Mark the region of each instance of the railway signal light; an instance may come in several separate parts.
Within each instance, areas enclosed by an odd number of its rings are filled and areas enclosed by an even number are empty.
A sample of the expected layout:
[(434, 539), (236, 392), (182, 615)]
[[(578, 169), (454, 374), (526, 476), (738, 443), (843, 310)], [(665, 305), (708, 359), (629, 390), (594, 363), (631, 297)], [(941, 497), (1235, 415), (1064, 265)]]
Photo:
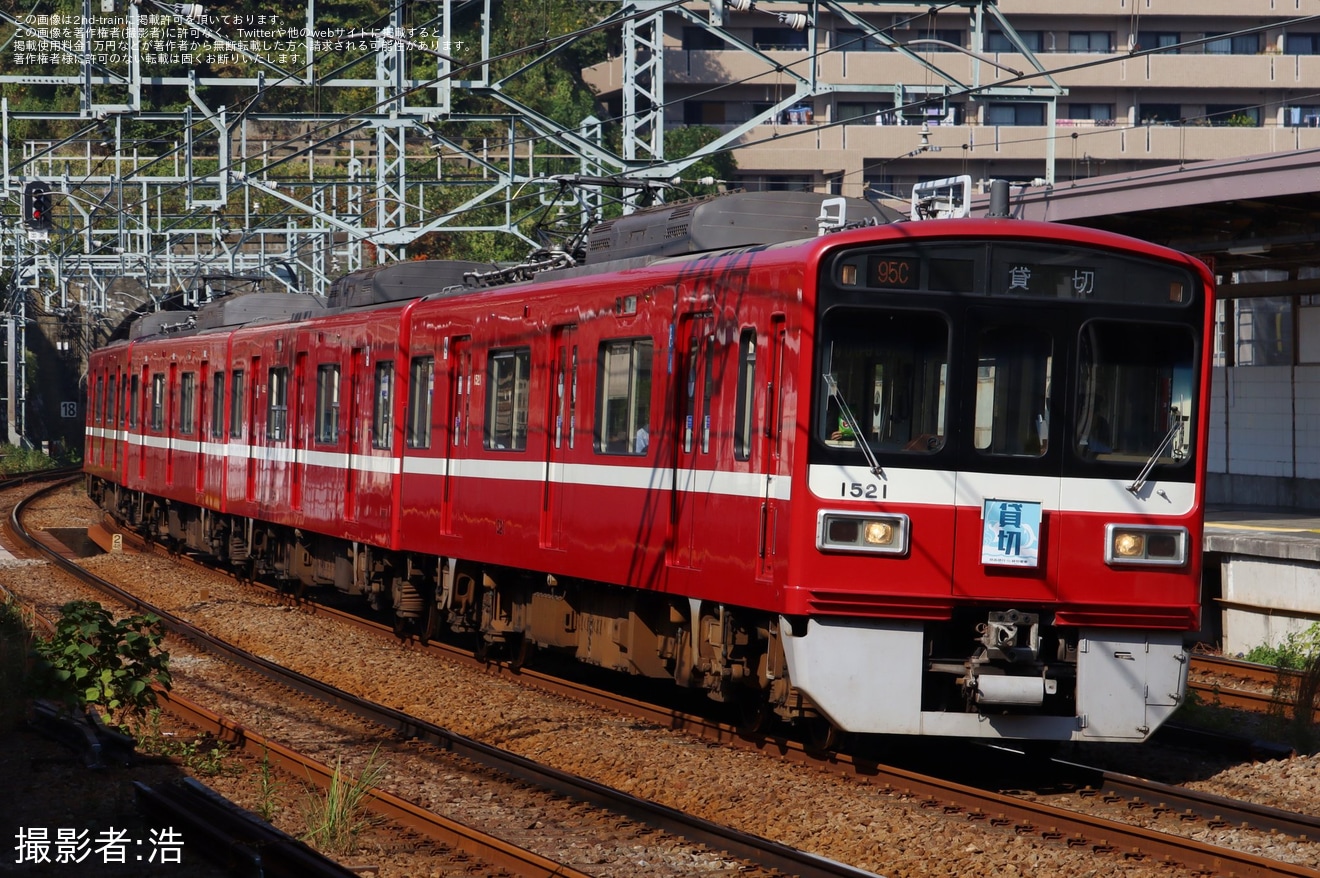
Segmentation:
[(28, 228), (37, 231), (49, 231), (52, 227), (50, 208), (50, 194), (48, 185), (40, 180), (27, 183), (24, 192), (24, 220)]

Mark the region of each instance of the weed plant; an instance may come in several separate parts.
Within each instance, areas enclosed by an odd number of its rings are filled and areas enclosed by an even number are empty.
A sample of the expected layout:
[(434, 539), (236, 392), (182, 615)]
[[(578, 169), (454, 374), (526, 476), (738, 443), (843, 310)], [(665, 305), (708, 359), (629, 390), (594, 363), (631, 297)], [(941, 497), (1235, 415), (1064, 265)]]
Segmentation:
[(348, 854), (356, 849), (358, 835), (372, 824), (372, 820), (366, 815), (365, 800), (371, 790), (384, 775), (384, 766), (377, 762), (378, 750), (373, 752), (356, 781), (346, 778), (342, 771), (341, 761), (337, 759), (329, 786), (323, 795), (309, 797), (304, 806), (304, 814), (307, 830), (302, 839), (322, 851), (335, 854)]

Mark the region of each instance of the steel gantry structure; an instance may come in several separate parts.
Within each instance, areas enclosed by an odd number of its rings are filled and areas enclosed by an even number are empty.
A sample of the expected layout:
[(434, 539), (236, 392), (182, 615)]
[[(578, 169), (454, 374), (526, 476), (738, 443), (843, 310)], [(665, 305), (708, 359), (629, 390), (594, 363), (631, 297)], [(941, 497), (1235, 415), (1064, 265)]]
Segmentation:
[[(602, 187), (625, 179), (626, 211), (643, 185), (662, 185), (708, 154), (735, 148), (755, 125), (802, 99), (834, 88), (819, 78), (816, 34), (822, 16), (836, 15), (928, 68), (939, 84), (915, 89), (888, 82), (873, 85), (900, 106), (954, 93), (1050, 101), (1061, 93), (990, 0), (971, 0), (974, 46), (980, 46), (983, 22), (992, 19), (1045, 79), (1044, 86), (982, 84), (978, 64), (971, 82), (961, 82), (867, 21), (860, 12), (899, 0), (815, 0), (776, 11), (748, 0), (683, 3), (676, 0), (632, 0), (601, 4), (598, 23), (501, 56), (491, 54), (492, 0), (400, 0), (381, 24), (343, 29), (320, 27), (315, 0), (268, 15), (218, 15), (197, 4), (139, 0), (83, 0), (78, 14), (50, 13), (39, 0), (30, 13), (0, 12), (0, 52), (10, 53), (13, 72), (0, 76), (0, 175), (0, 274), (7, 345), (6, 419), (11, 443), (25, 437), (27, 330), (36, 322), (79, 370), (83, 353), (134, 315), (166, 306), (195, 306), (220, 295), (254, 288), (324, 295), (336, 277), (362, 267), (407, 257), (407, 246), (429, 232), (502, 232), (525, 242), (529, 252), (546, 245), (529, 234), (529, 218), (556, 203), (583, 227), (602, 216)], [(665, 154), (665, 17), (707, 29), (733, 49), (752, 54), (793, 81), (793, 91), (756, 119), (730, 129), (699, 151), (678, 158)], [(621, 33), (624, 80), (622, 119), (557, 120), (513, 97), (508, 86), (536, 65), (552, 64), (568, 45), (605, 28)], [(763, 12), (810, 34), (808, 56), (790, 63), (754, 47), (725, 26), (726, 5), (730, 10)], [(34, 180), (50, 191), (52, 210), (40, 223), (27, 216), (22, 194)], [(53, 108), (31, 109), (8, 96), (35, 89), (53, 96)], [(350, 112), (317, 112), (325, 94), (359, 104)], [(42, 140), (26, 136), (40, 122)]]

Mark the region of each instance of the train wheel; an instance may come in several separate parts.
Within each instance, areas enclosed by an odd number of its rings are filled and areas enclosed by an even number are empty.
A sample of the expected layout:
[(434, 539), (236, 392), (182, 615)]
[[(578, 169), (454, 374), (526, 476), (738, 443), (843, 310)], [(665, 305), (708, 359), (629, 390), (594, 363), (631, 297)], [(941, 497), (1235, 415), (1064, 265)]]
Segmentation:
[(837, 748), (840, 742), (841, 732), (827, 717), (817, 714), (807, 718), (803, 721), (809, 744), (812, 748), (822, 751), (828, 751)]
[(739, 715), (738, 724), (738, 729), (741, 734), (749, 736), (756, 734), (764, 730), (773, 714), (772, 708), (762, 693), (754, 692), (740, 695), (737, 701)]
[(535, 652), (536, 643), (523, 635), (517, 637), (517, 644), (510, 644), (509, 657), (509, 667), (516, 671), (522, 668)]
[(422, 639), (427, 642), (431, 642), (436, 640), (442, 624), (442, 615), (434, 601), (428, 601), (426, 606), (425, 617), (425, 621), (421, 633)]

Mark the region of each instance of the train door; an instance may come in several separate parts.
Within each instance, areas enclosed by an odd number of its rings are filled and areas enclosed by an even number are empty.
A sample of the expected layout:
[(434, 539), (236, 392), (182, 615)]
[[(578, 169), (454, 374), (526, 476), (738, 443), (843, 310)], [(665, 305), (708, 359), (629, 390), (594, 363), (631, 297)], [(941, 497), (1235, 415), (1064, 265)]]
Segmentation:
[(166, 472), (166, 483), (171, 486), (175, 486), (175, 445), (174, 436), (176, 425), (176, 394), (180, 393), (177, 363), (171, 362), (168, 368), (168, 381), (162, 378), (158, 383), (157, 394), (163, 415), (158, 422), (165, 438)]
[(551, 434), (546, 446), (547, 461), (544, 488), (540, 541), (544, 548), (561, 548), (563, 513), (568, 486), (563, 478), (564, 461), (569, 457), (575, 445), (578, 365), (577, 326), (572, 324), (555, 327), (552, 332), (552, 354), (549, 401), (550, 409), (548, 421)]
[(286, 435), (290, 443), (291, 490), (290, 507), (295, 510), (301, 510), (303, 487), (306, 475), (305, 470), (307, 463), (306, 450), (310, 445), (307, 436), (303, 435), (303, 424), (308, 421), (303, 415), (306, 403), (305, 390), (306, 365), (307, 353), (300, 351), (295, 354), (292, 398), (288, 403), (288, 416), (290, 421)]
[(201, 361), (195, 388), (198, 409), (194, 427), (197, 437), (197, 451), (195, 463), (194, 490), (200, 495), (205, 489), (205, 469), (207, 464), (208, 432), (211, 414), (209, 405), (210, 373), (208, 361)]
[(121, 462), (127, 465), (127, 429), (129, 398), (129, 376), (126, 370), (118, 370), (119, 397), (116, 406), (116, 427), (113, 460), (113, 470), (118, 477), (123, 475), (120, 470)]
[[(776, 538), (778, 531), (779, 506), (777, 497), (779, 483), (785, 476), (781, 475), (782, 459), (782, 402), (783, 396), (782, 381), (786, 328), (785, 315), (776, 313), (773, 317), (768, 340), (768, 362), (763, 384), (765, 388), (764, 421), (761, 437), (760, 465), (765, 475), (759, 526), (757, 573), (758, 579), (767, 580), (771, 578), (776, 557)], [(754, 410), (756, 404), (753, 398), (746, 403)], [(754, 363), (747, 365), (748, 371), (754, 375)], [(754, 332), (749, 340), (754, 349), (755, 339)], [(740, 356), (745, 357), (749, 355), (744, 350)]]
[(441, 532), (452, 535), (455, 531), (455, 507), (459, 499), (464, 456), (467, 449), (471, 412), (470, 405), (472, 390), (473, 371), (472, 342), (470, 336), (454, 337), (449, 346), (449, 435), (447, 447), (447, 464), (444, 484)]
[(677, 395), (676, 410), (675, 464), (671, 510), (670, 565), (678, 567), (692, 567), (696, 565), (693, 548), (698, 519), (709, 500), (710, 478), (713, 474), (710, 465), (710, 402), (713, 385), (713, 368), (714, 340), (712, 311), (700, 311), (681, 316), (677, 333), (675, 391)]
[(1031, 601), (1047, 601), (1057, 598), (1058, 551), (1049, 551), (1051, 519), (1059, 505), (1062, 455), (1058, 442), (1051, 442), (1051, 419), (1058, 370), (1063, 367), (1062, 351), (1056, 350), (1057, 324), (1046, 307), (1025, 314), (1023, 309), (971, 308), (967, 314), (963, 376), (964, 418), (971, 417), (970, 433), (974, 456), (958, 475), (955, 538), (954, 595), (976, 598), (988, 595)]
[(360, 394), (362, 390), (362, 377), (365, 373), (365, 350), (361, 348), (353, 348), (350, 353), (348, 392), (349, 409), (347, 422), (349, 426), (347, 454), (347, 463), (345, 472), (344, 513), (345, 520), (350, 521), (356, 520), (358, 472), (356, 452), (364, 438), (361, 422), (361, 410)]
[(248, 450), (245, 497), (248, 502), (254, 502), (258, 499), (256, 490), (259, 448), (261, 444), (261, 432), (258, 428), (259, 400), (263, 377), (261, 372), (262, 358), (255, 356), (251, 358), (246, 399), (247, 418), (246, 423)]

